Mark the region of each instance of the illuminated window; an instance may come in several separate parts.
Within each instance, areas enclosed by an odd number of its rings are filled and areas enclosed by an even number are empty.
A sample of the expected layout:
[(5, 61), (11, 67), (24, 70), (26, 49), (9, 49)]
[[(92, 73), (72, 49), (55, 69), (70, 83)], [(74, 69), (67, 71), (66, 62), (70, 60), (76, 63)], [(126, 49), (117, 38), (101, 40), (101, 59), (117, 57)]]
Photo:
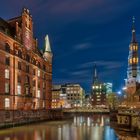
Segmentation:
[(9, 108), (10, 106), (10, 99), (9, 98), (5, 98), (5, 108)]
[(29, 93), (29, 88), (27, 87), (25, 87), (25, 92), (27, 96)]
[(136, 63), (135, 57), (134, 59), (133, 57), (133, 62)]
[(17, 94), (20, 95), (21, 95), (21, 85), (19, 83), (17, 86)]
[(5, 83), (5, 93), (9, 93), (10, 87), (9, 83)]
[(43, 108), (45, 108), (45, 101), (43, 101)]
[(132, 64), (132, 59), (129, 59), (129, 63)]
[(130, 46), (130, 50), (132, 51), (132, 46)]
[(137, 47), (133, 46), (133, 50), (137, 49), (135, 48)]
[(96, 89), (98, 89), (98, 86), (96, 86)]
[(138, 50), (138, 46), (136, 46), (136, 52)]
[(38, 70), (38, 74), (37, 72), (38, 77), (40, 77), (40, 70)]
[(5, 78), (8, 79), (10, 78), (10, 74), (9, 69), (5, 69)]
[(40, 90), (38, 90), (37, 93), (37, 97), (40, 98)]
[(137, 58), (136, 62), (137, 61), (138, 64), (139, 59)]

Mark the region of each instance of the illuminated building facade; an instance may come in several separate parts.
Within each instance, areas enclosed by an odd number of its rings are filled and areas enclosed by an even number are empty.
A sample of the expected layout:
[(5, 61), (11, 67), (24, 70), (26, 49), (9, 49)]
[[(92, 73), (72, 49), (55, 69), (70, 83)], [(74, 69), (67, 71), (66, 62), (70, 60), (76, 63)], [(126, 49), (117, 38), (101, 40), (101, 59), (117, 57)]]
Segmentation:
[(106, 92), (107, 94), (112, 93), (113, 84), (111, 83), (105, 83), (106, 87)]
[(69, 108), (70, 106), (68, 103), (66, 91), (66, 86), (64, 85), (53, 85), (52, 88), (52, 108)]
[(105, 106), (106, 104), (106, 84), (100, 82), (98, 79), (96, 66), (95, 65), (94, 74), (94, 75), (92, 87), (91, 100), (91, 104), (94, 106)]
[(61, 85), (53, 85), (52, 88), (52, 108), (61, 108), (60, 96), (62, 93)]
[(37, 39), (34, 38), (33, 29), (33, 24), (32, 17), (29, 12), (29, 10), (24, 8), (20, 16), (11, 19), (6, 21), (0, 18), (0, 109), (26, 110), (37, 109), (47, 109), (51, 108), (51, 102), (52, 68), (52, 54), (51, 50), (48, 36), (45, 37), (44, 51), (42, 53), (38, 48), (38, 44)]
[(65, 85), (66, 87), (67, 98), (69, 105), (70, 103), (71, 107), (81, 107), (83, 103), (83, 100), (85, 96), (85, 92), (83, 88), (78, 84), (67, 84)]

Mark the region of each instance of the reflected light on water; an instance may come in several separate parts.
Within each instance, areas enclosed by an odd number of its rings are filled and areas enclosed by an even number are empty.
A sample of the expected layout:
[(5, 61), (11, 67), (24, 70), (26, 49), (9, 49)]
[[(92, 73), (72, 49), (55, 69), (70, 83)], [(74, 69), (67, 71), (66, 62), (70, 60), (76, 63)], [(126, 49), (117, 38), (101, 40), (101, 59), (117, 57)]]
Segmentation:
[(123, 136), (119, 134), (116, 135), (114, 129), (112, 129), (109, 125), (109, 116), (105, 115), (93, 115), (89, 116), (76, 116), (72, 119), (74, 120), (57, 121), (53, 121), (44, 123), (42, 123), (35, 125), (30, 125), (11, 129), (3, 130), (4, 132), (0, 134), (0, 140), (139, 140), (135, 137), (129, 137)]

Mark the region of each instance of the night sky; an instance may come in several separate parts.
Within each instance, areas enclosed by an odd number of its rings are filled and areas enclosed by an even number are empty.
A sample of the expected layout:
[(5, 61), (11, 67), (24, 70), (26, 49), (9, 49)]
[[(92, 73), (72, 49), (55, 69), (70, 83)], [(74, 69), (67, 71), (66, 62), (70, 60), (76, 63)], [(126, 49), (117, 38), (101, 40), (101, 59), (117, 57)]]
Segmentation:
[(136, 25), (137, 41), (140, 42), (140, 0), (0, 0), (0, 16), (4, 19), (8, 19), (14, 17), (19, 16), (23, 7), (28, 8), (33, 17), (34, 27), (34, 36), (38, 38), (40, 48), (43, 48), (44, 38), (46, 34), (49, 34), (52, 49), (53, 53), (53, 83), (80, 83), (84, 87), (86, 91), (90, 91), (92, 81), (93, 69), (94, 63), (96, 62), (98, 69), (99, 79), (104, 82), (113, 82), (114, 91), (118, 91), (123, 87), (126, 76), (127, 65), (128, 57), (128, 50), (129, 44), (131, 40), (131, 35), (132, 17), (135, 16), (136, 20)]

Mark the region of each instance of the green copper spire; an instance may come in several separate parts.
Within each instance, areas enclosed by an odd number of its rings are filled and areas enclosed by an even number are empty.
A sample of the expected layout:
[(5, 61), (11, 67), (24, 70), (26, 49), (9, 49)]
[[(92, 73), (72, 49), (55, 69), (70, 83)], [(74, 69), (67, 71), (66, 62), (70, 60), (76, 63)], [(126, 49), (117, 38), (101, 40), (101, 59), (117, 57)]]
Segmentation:
[(50, 36), (46, 35), (45, 40), (44, 52), (48, 52), (51, 53), (52, 52), (51, 49), (50, 44), (49, 37)]

